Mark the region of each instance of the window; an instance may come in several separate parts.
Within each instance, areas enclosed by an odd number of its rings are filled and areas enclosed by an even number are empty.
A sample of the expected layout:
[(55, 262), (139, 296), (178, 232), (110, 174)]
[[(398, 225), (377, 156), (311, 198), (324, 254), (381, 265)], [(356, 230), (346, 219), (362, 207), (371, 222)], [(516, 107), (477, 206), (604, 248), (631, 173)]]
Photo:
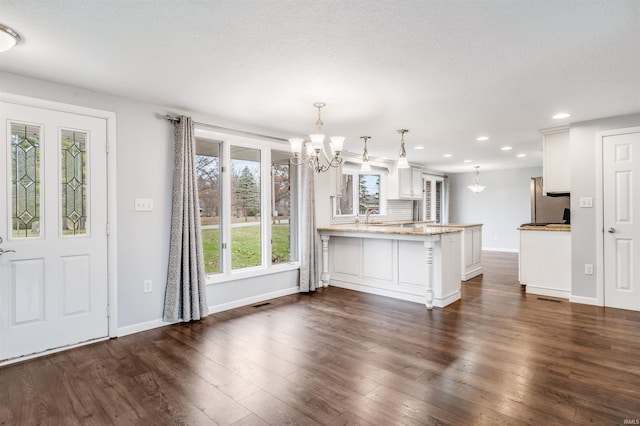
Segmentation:
[(424, 207), (424, 220), (429, 221), (434, 221), (437, 223), (442, 223), (442, 215), (444, 195), (444, 191), (443, 178), (435, 176), (427, 176), (424, 181), (425, 188)]
[(203, 251), (208, 284), (226, 281), (239, 277), (259, 275), (272, 271), (292, 269), (298, 267), (297, 220), (297, 169), (289, 165), (289, 152), (272, 148), (278, 144), (214, 132), (196, 127), (196, 170), (198, 182)]
[(355, 168), (343, 167), (342, 182), (342, 191), (341, 195), (334, 204), (334, 216), (350, 216), (365, 215), (368, 210), (376, 210), (380, 214), (384, 214), (385, 204), (385, 199), (384, 194), (386, 186), (386, 170), (377, 170), (365, 172), (361, 172)]
[(205, 274), (221, 273), (221, 243), (220, 220), (221, 207), (220, 155), (220, 143), (213, 141), (198, 140), (196, 144), (196, 168), (199, 196), (203, 251), (205, 266)]
[(296, 215), (291, 213), (297, 211), (297, 198), (292, 190), (295, 185), (298, 167), (291, 167), (289, 160), (290, 152), (272, 151), (271, 170), (271, 261), (273, 265), (297, 260), (297, 242), (293, 238), (297, 234), (290, 231), (297, 227)]

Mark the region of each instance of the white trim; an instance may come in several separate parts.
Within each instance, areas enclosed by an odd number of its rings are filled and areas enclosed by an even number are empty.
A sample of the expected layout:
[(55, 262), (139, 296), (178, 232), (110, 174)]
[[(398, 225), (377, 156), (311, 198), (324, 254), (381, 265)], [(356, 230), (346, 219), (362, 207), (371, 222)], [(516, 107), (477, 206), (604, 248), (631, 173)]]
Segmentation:
[(118, 329), (118, 337), (123, 337), (128, 335), (146, 331), (157, 328), (178, 323), (176, 322), (166, 322), (161, 319), (152, 320), (123, 327)]
[(549, 288), (526, 285), (526, 294), (540, 295), (559, 298), (570, 299), (570, 291), (558, 290)]
[(209, 314), (212, 314), (253, 304), (297, 293), (300, 291), (299, 285), (285, 289), (258, 295), (243, 299), (236, 300), (218, 305), (209, 306)]
[(117, 289), (118, 285), (117, 248), (117, 213), (116, 144), (116, 113), (75, 105), (13, 94), (0, 91), (0, 101), (63, 112), (105, 119), (107, 127), (106, 131), (109, 144), (109, 153), (107, 157), (107, 183), (108, 187), (107, 200), (108, 205), (107, 218), (110, 229), (110, 234), (107, 238), (108, 249), (107, 260), (108, 302), (110, 314), (109, 321), (109, 337), (118, 337), (118, 304)]
[(507, 248), (498, 248), (486, 247), (482, 247), (482, 251), (504, 252), (517, 253), (519, 253), (519, 249)]
[(596, 267), (595, 271), (596, 277), (596, 288), (597, 292), (596, 301), (598, 306), (605, 306), (604, 293), (605, 286), (604, 273), (604, 208), (603, 175), (604, 171), (603, 158), (603, 138), (607, 136), (619, 135), (640, 132), (640, 127), (626, 128), (597, 132), (595, 138), (595, 143), (596, 171), (595, 175), (596, 181), (594, 206), (596, 217), (594, 230), (596, 238)]
[(298, 261), (273, 265), (267, 268), (261, 266), (239, 270), (235, 270), (228, 274), (219, 273), (206, 275), (206, 285), (213, 285), (225, 283), (233, 281), (253, 278), (296, 270), (300, 268), (300, 262)]
[(568, 300), (572, 303), (584, 304), (591, 305), (599, 306), (597, 298), (579, 296), (571, 295)]

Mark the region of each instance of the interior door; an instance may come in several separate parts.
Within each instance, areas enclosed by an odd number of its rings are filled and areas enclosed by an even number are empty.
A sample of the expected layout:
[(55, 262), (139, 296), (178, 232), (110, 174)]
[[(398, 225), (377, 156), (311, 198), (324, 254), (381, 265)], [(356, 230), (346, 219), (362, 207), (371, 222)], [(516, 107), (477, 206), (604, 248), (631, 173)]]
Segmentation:
[(640, 207), (637, 196), (640, 189), (640, 161), (635, 161), (635, 153), (640, 153), (640, 133), (627, 133), (603, 137), (604, 233), (604, 278), (605, 282), (604, 299), (605, 306), (636, 310), (640, 310), (640, 274), (635, 270), (640, 264), (640, 250), (635, 248), (635, 243), (640, 241)]
[(2, 139), (0, 146), (0, 265), (0, 361), (7, 360), (108, 336), (107, 233), (106, 119), (0, 102), (0, 132)]

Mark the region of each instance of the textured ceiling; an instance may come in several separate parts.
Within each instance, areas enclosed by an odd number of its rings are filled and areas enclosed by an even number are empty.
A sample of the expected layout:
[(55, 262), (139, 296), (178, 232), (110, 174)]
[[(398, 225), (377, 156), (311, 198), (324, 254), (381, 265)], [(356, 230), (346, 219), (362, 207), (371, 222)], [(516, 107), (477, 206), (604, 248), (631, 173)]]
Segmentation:
[[(24, 44), (0, 56), (0, 70), (182, 109), (206, 113), (224, 120), (264, 129), (279, 137), (301, 136), (314, 130), (316, 100), (328, 103), (323, 114), (326, 135), (346, 135), (345, 150), (362, 152), (361, 135), (370, 135), (369, 153), (377, 157), (397, 158), (399, 139), (396, 128), (411, 129), (405, 137), (409, 160), (443, 172), (472, 171), (475, 164), (486, 170), (541, 165), (541, 128), (640, 111), (640, 2), (636, 0), (581, 0), (386, 1), (372, 0), (324, 1), (238, 0), (234, 1), (156, 0), (152, 1), (0, 0), (0, 23), (13, 27), (24, 36)], [(570, 119), (552, 121), (551, 116), (560, 110), (573, 113)], [(474, 139), (485, 134), (492, 139), (481, 143)], [(503, 145), (513, 146), (513, 151), (500, 151)]]

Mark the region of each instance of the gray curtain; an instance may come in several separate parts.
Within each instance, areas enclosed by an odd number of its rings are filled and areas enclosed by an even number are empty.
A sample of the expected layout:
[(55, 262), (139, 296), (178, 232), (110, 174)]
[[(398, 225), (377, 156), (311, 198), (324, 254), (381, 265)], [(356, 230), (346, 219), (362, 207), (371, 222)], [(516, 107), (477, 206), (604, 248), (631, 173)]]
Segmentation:
[(319, 287), (316, 263), (317, 258), (314, 193), (314, 172), (304, 166), (300, 166), (301, 174), (301, 190), (300, 213), (300, 251), (301, 255), (300, 264), (300, 292), (307, 292), (314, 291)]
[(206, 300), (205, 278), (199, 214), (200, 214), (196, 172), (195, 167), (195, 140), (193, 123), (191, 117), (182, 116), (174, 124), (174, 154), (173, 187), (169, 261), (163, 320), (169, 322), (197, 320), (208, 315), (208, 306)]

